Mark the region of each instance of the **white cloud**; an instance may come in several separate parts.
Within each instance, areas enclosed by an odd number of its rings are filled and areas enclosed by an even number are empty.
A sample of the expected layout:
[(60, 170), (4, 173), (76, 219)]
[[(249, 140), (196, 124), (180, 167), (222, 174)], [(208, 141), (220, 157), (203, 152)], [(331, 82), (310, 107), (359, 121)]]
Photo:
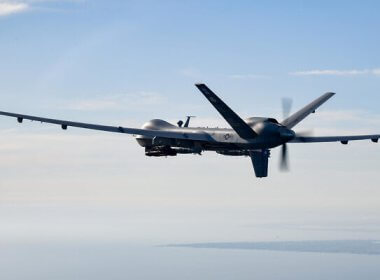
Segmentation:
[(228, 75), (229, 78), (239, 80), (245, 80), (258, 79), (267, 78), (269, 77), (265, 75), (253, 74), (231, 74), (233, 75)]
[(380, 68), (376, 68), (378, 69), (373, 69), (372, 72), (374, 75), (379, 76), (380, 76)]
[(293, 72), (289, 73), (292, 75), (299, 76), (319, 76), (323, 75), (336, 76), (347, 76), (360, 75), (367, 74), (368, 72), (368, 70), (336, 70), (329, 69), (325, 70), (315, 70), (301, 71)]
[(361, 111), (345, 110), (335, 110), (333, 111), (322, 111), (318, 113), (318, 117), (319, 121), (323, 121), (331, 123), (331, 122), (344, 121), (363, 121), (367, 119), (365, 116), (365, 112)]
[(142, 92), (131, 94), (115, 95), (104, 97), (97, 97), (90, 99), (78, 100), (73, 102), (65, 107), (72, 110), (87, 111), (93, 111), (115, 109), (120, 109), (128, 107), (132, 108), (140, 106), (147, 106), (161, 104), (165, 101), (165, 98), (159, 94), (154, 92), (146, 92)]
[(323, 136), (336, 135), (349, 135), (372, 134), (378, 134), (379, 132), (377, 128), (380, 124), (380, 115), (358, 110), (338, 110), (318, 111), (318, 109), (315, 115), (313, 114), (302, 122), (299, 127), (300, 130), (312, 128), (314, 136), (319, 135)]
[(303, 71), (290, 72), (289, 74), (291, 75), (298, 76), (348, 76), (369, 75), (373, 75), (380, 76), (380, 68), (375, 68), (373, 69), (352, 69), (348, 70), (326, 69), (318, 69)]
[(68, 105), (68, 108), (73, 110), (88, 111), (93, 111), (102, 110), (113, 109), (118, 107), (118, 105), (116, 101), (111, 99), (94, 99), (90, 100), (82, 100), (74, 102)]
[(26, 11), (29, 7), (30, 6), (26, 3), (16, 2), (5, 1), (1, 1), (0, 4), (0, 16), (6, 16), (12, 14), (18, 13)]
[(86, 0), (21, 0), (23, 1), (17, 0), (0, 0), (0, 17), (3, 16), (7, 16), (13, 14), (24, 12), (33, 8), (35, 8), (35, 4), (37, 4), (47, 2), (65, 2), (80, 3)]

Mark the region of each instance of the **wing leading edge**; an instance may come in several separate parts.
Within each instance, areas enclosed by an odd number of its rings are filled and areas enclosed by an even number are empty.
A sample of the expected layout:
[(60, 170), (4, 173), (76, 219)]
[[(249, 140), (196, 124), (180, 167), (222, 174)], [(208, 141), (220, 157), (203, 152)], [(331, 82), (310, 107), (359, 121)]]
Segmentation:
[(216, 141), (207, 134), (200, 132), (190, 132), (170, 131), (150, 130), (144, 129), (130, 128), (118, 126), (110, 126), (94, 124), (54, 119), (40, 117), (21, 114), (0, 111), (0, 115), (12, 117), (16, 118), (21, 123), (24, 119), (33, 121), (37, 121), (43, 123), (49, 123), (53, 124), (60, 125), (62, 129), (66, 129), (69, 127), (74, 127), (95, 130), (111, 132), (116, 133), (122, 133), (136, 135), (141, 135), (149, 137), (157, 137), (170, 138), (190, 140), (201, 141)]
[(341, 142), (342, 144), (346, 144), (350, 141), (365, 140), (370, 140), (377, 143), (380, 137), (380, 134), (377, 134), (373, 135), (361, 135), (341, 136), (331, 136), (311, 137), (297, 137), (291, 141), (289, 142), (294, 143), (312, 143), (331, 142)]

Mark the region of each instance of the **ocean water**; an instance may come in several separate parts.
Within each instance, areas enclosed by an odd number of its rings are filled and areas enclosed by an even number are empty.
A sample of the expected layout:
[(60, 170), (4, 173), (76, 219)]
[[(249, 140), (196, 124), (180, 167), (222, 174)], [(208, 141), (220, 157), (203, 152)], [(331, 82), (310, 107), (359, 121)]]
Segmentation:
[(32, 279), (45, 280), (124, 279), (213, 279), (290, 279), (379, 279), (380, 271), (380, 255), (336, 253), (281, 251), (243, 249), (213, 248), (170, 247), (149, 245), (132, 245), (121, 242), (70, 242), (9, 242), (0, 244), (0, 280), (11, 280)]

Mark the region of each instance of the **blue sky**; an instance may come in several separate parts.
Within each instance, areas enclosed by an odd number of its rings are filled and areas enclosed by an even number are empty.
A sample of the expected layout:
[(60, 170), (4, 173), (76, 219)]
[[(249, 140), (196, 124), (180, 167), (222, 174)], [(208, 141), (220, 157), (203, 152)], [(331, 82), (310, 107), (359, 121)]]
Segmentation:
[[(162, 118), (174, 122), (189, 114), (198, 116), (193, 125), (226, 125), (195, 88), (194, 83), (204, 81), (242, 116), (271, 116), (281, 119), (281, 98), (286, 96), (294, 99), (294, 110), (327, 91), (336, 91), (337, 95), (300, 126), (299, 130), (314, 128), (314, 133), (328, 135), (354, 133), (380, 133), (380, 59), (378, 54), (380, 18), (378, 14), (380, 4), (376, 1), (225, 1), (9, 1), (0, 1), (0, 106), (2, 110), (104, 124), (138, 126), (153, 118)], [(272, 151), (270, 178), (263, 180), (255, 179), (249, 159), (224, 157), (209, 153), (202, 157), (188, 156), (166, 159), (148, 159), (132, 137), (71, 129), (64, 132), (53, 126), (28, 123), (18, 127), (13, 119), (1, 118), (0, 154), (1, 158), (0, 200), (3, 208), (2, 231), (3, 238), (40, 239), (120, 238), (133, 242), (193, 241), (223, 241), (246, 240), (254, 236), (260, 239), (371, 238), (368, 229), (378, 228), (379, 199), (378, 176), (379, 148), (368, 141), (344, 146), (337, 144), (290, 145), (292, 173), (278, 173), (278, 151)], [(366, 232), (287, 231), (283, 224), (293, 227), (366, 227)], [(258, 233), (252, 224), (268, 224), (278, 226), (275, 231), (266, 228)]]
[[(376, 104), (369, 98), (356, 98), (365, 92), (367, 97), (376, 97), (379, 71), (374, 73), (380, 62), (376, 55), (378, 42), (377, 29), (379, 22), (377, 15), (378, 4), (372, 3), (356, 5), (345, 1), (329, 1), (310, 4), (300, 1), (291, 1), (286, 4), (271, 1), (259, 4), (252, 1), (241, 1), (237, 6), (227, 1), (191, 1), (186, 2), (170, 1), (76, 1), (30, 1), (24, 10), (1, 17), (1, 49), (2, 57), (1, 77), (2, 91), (14, 96), (29, 105), (38, 95), (50, 108), (54, 103), (75, 99), (89, 99), (133, 92), (154, 92), (164, 96), (174, 105), (180, 100), (194, 106), (205, 106), (197, 114), (204, 114), (211, 111), (195, 91), (193, 83), (197, 81), (208, 82), (238, 110), (250, 114), (261, 113), (260, 106), (278, 106), (280, 96), (291, 96), (303, 103), (325, 91), (336, 91), (341, 95), (339, 105), (356, 109), (359, 105), (376, 113)], [(343, 75), (316, 75), (296, 76), (290, 74), (313, 70), (336, 70)], [(170, 117), (177, 118), (180, 112), (175, 111)], [(156, 114), (163, 113), (160, 107)], [(123, 116), (128, 117), (125, 111)]]

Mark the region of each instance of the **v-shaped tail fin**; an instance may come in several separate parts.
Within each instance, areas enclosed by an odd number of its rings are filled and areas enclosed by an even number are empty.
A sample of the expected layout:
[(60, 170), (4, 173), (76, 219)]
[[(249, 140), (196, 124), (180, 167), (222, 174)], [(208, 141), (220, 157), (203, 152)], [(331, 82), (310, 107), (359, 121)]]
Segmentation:
[(268, 150), (263, 150), (259, 151), (250, 151), (250, 153), (249, 153), (253, 166), (256, 177), (260, 178), (269, 176), (268, 175), (268, 163), (270, 155), (270, 151)]
[(332, 92), (328, 92), (323, 95), (312, 102), (297, 112), (293, 114), (284, 120), (281, 124), (285, 126), (290, 129), (297, 125), (300, 122), (304, 119), (310, 114), (314, 112), (319, 107), (334, 95), (336, 94)]
[(196, 84), (196, 86), (203, 94), (208, 100), (223, 117), (230, 125), (242, 139), (254, 139), (257, 135), (247, 123), (243, 120), (230, 108), (213, 92), (204, 84)]

